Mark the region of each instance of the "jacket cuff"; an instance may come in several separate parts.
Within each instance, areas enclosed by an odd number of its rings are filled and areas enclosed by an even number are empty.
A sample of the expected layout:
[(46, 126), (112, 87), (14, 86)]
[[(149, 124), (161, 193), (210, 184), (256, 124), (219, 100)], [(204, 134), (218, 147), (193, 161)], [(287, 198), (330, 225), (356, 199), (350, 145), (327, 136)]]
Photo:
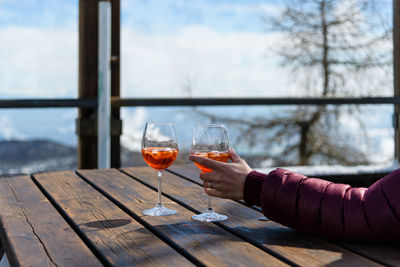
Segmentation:
[(268, 176), (266, 174), (260, 173), (256, 171), (251, 171), (248, 175), (245, 181), (243, 194), (244, 200), (246, 205), (253, 206), (253, 205), (260, 206), (261, 201), (260, 199), (261, 197), (262, 185), (264, 181)]

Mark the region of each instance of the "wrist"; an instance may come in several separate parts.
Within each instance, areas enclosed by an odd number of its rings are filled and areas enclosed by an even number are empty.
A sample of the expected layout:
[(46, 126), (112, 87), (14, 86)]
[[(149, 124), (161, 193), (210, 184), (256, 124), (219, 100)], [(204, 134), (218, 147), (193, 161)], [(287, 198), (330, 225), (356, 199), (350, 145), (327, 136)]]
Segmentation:
[(246, 204), (247, 205), (251, 206), (253, 205), (260, 206), (260, 202), (262, 187), (264, 181), (267, 176), (266, 174), (263, 174), (253, 170), (247, 176), (244, 184), (243, 197)]

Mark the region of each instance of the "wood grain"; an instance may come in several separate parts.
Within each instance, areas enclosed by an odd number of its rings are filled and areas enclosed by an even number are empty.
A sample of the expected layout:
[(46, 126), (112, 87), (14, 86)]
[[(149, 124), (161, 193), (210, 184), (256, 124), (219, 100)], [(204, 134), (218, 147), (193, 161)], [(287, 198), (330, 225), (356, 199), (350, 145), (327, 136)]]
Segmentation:
[(106, 265), (120, 266), (124, 265), (149, 266), (169, 266), (173, 265), (186, 266), (192, 265), (189, 261), (170, 247), (116, 206), (96, 190), (85, 182), (73, 172), (53, 172), (33, 175), (37, 181), (55, 202), (75, 226), (78, 231), (85, 237), (89, 245), (93, 246), (102, 258)]
[[(366, 257), (372, 258), (375, 261), (390, 265), (396, 266), (400, 266), (400, 249), (398, 245), (376, 244), (365, 244), (355, 243), (337, 242), (333, 242), (344, 248), (348, 249)], [(187, 164), (185, 165), (174, 165), (169, 168), (172, 172), (184, 176), (184, 177), (197, 183), (201, 183), (202, 180), (197, 176), (201, 173), (194, 164)]]
[[(199, 222), (192, 221), (191, 216), (195, 214), (189, 210), (169, 200), (164, 198), (164, 205), (178, 211), (177, 215), (159, 217), (143, 216), (140, 211), (153, 207), (156, 203), (157, 193), (151, 189), (117, 170), (110, 170), (83, 170), (77, 171), (86, 179), (92, 183), (115, 201), (121, 204), (150, 225), (153, 229), (179, 245), (205, 265), (210, 266), (286, 266), (286, 264), (261, 250), (218, 227), (214, 224), (206, 224)], [(149, 179), (156, 179), (156, 171), (149, 169), (147, 173)]]
[(1, 238), (11, 266), (102, 266), (101, 263), (87, 247), (79, 237), (43, 195), (28, 176), (15, 176), (15, 177), (0, 178), (0, 206)]
[(170, 171), (183, 177), (196, 183), (203, 184), (201, 178), (200, 180), (199, 176), (201, 172), (194, 164), (181, 164), (179, 165), (173, 165), (168, 168), (167, 171)]
[[(309, 266), (333, 265), (348, 266), (358, 265), (369, 266), (378, 265), (376, 263), (331, 243), (308, 235), (304, 235), (274, 222), (270, 221), (265, 222), (257, 219), (263, 215), (259, 212), (244, 206), (234, 201), (222, 199), (213, 198), (213, 205), (216, 211), (229, 216), (228, 220), (217, 224), (240, 237), (246, 238), (251, 242), (266, 249), (271, 250), (300, 265)], [(202, 189), (199, 185), (170, 173), (166, 172), (164, 174), (163, 192), (186, 205), (191, 207), (198, 211), (205, 210), (207, 198)], [(154, 187), (155, 185), (155, 179), (149, 179), (149, 174), (150, 168), (146, 167), (123, 168), (122, 170), (137, 178), (137, 179)]]

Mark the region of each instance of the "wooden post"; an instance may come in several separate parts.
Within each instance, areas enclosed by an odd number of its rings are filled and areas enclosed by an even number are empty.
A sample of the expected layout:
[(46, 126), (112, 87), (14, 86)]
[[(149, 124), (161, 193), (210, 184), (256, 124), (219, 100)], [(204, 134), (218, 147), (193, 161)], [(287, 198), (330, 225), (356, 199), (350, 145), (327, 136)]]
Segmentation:
[[(79, 98), (98, 98), (98, 0), (79, 0)], [(76, 126), (78, 137), (78, 168), (82, 169), (97, 168), (97, 109), (80, 108)], [(112, 33), (111, 42), (111, 96), (120, 97), (120, 0), (112, 0), (112, 22), (111, 29)], [(111, 167), (117, 168), (121, 166), (120, 159), (120, 136), (122, 132), (122, 122), (120, 119), (120, 112), (119, 107), (111, 109)]]
[[(111, 97), (120, 97), (120, 0), (112, 0), (112, 21), (111, 30), (112, 34), (111, 37)], [(111, 167), (115, 168), (119, 168), (121, 164), (121, 158), (120, 137), (122, 133), (122, 122), (120, 118), (120, 107), (111, 109)]]
[[(394, 96), (399, 98), (400, 94), (400, 0), (393, 0), (393, 64), (394, 86)], [(399, 161), (400, 159), (400, 107), (397, 103), (394, 108), (395, 112), (394, 116), (395, 136), (395, 159)]]
[[(97, 98), (98, 94), (98, 0), (80, 0), (79, 3), (79, 98)], [(97, 168), (97, 124), (96, 120), (97, 114), (96, 109), (80, 108), (76, 126), (78, 137), (78, 169)]]

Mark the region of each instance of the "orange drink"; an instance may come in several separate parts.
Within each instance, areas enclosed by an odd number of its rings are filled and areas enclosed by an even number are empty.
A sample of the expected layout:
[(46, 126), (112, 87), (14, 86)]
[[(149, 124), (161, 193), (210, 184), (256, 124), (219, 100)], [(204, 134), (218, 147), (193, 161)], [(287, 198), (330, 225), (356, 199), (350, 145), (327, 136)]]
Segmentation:
[[(215, 160), (223, 162), (228, 162), (230, 155), (228, 152), (224, 152), (212, 151), (210, 152), (192, 152), (191, 154), (198, 156), (204, 157)], [(197, 167), (203, 172), (210, 172), (213, 170), (211, 169), (206, 167), (196, 162), (194, 162)]]
[(147, 147), (142, 149), (142, 154), (144, 159), (149, 166), (159, 171), (161, 171), (167, 168), (174, 162), (177, 157), (179, 150), (174, 148), (151, 147)]

